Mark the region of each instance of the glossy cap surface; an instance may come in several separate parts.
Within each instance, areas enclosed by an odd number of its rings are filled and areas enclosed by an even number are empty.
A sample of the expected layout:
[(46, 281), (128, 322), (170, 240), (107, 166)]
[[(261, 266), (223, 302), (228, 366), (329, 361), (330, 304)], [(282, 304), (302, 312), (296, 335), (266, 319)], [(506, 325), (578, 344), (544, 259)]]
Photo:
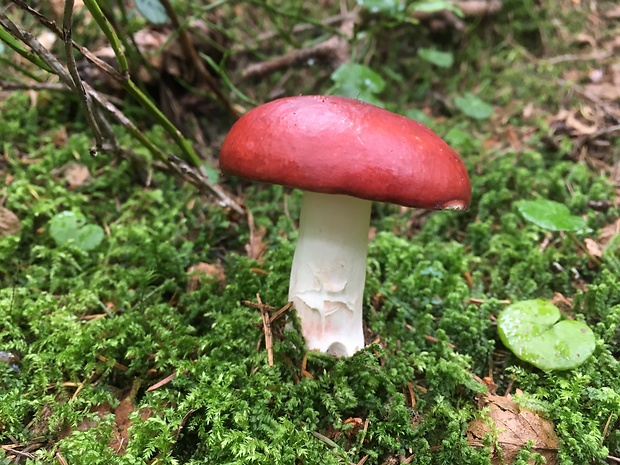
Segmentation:
[(332, 194), (340, 194), (413, 207), (433, 209), (466, 209), (470, 202), (471, 190), (469, 176), (461, 159), (440, 137), (420, 123), (372, 105), (353, 99), (335, 96), (301, 96), (279, 99), (260, 106), (243, 115), (232, 127), (221, 148), (220, 165), (223, 172), (256, 181), (283, 185), (304, 190)]

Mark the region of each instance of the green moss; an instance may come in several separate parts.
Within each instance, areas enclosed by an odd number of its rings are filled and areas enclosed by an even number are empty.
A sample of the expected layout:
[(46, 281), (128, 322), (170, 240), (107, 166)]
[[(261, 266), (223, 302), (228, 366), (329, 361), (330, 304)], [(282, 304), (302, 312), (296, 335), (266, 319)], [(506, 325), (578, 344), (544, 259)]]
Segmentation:
[[(390, 49), (392, 80), (412, 74), (412, 90), (392, 85), (383, 96), (398, 110), (417, 99), (451, 118), (432, 124), (464, 156), (473, 180), (472, 208), (466, 213), (438, 212), (423, 217), (386, 205), (374, 205), (372, 224), (376, 232), (369, 248), (364, 320), (371, 345), (347, 360), (307, 352), (293, 318), (292, 329), (275, 323), (274, 367), (268, 366), (259, 311), (242, 302), (260, 297), (275, 308), (285, 305), (301, 195), (280, 187), (254, 186), (231, 179), (231, 190), (242, 192), (269, 249), (260, 264), (244, 256), (249, 226), (192, 189), (155, 170), (151, 186), (142, 185), (135, 165), (125, 160), (86, 156), (91, 140), (70, 104), (42, 91), (35, 107), (26, 93), (14, 93), (2, 103), (0, 180), (10, 173), (12, 180), (0, 188), (3, 205), (17, 214), (23, 226), (18, 235), (0, 237), (0, 349), (19, 356), (19, 372), (0, 362), (0, 442), (41, 443), (31, 463), (52, 463), (57, 453), (73, 464), (211, 463), (242, 464), (350, 464), (367, 457), (366, 465), (412, 457), (415, 464), (490, 464), (488, 450), (469, 447), (464, 432), (478, 414), (476, 399), (486, 388), (476, 380), (492, 374), (501, 394), (509, 383), (523, 392), (518, 401), (539, 409), (554, 422), (561, 442), (559, 454), (561, 464), (595, 464), (608, 455), (620, 456), (620, 332), (620, 269), (617, 245), (611, 244), (600, 263), (591, 260), (577, 244), (616, 219), (617, 209), (600, 212), (589, 208), (589, 202), (614, 198), (610, 184), (583, 164), (567, 160), (568, 138), (554, 151), (543, 141), (549, 125), (543, 116), (527, 123), (535, 134), (522, 142), (523, 149), (505, 149), (500, 127), (526, 125), (521, 111), (529, 101), (554, 113), (561, 97), (553, 80), (563, 69), (530, 61), (528, 53), (543, 54), (545, 46), (558, 45), (558, 53), (571, 45), (548, 42), (558, 23), (544, 20), (550, 6), (510, 1), (494, 25), (474, 24), (459, 46), (447, 35), (437, 39), (452, 47), (460, 73), (420, 65), (406, 43)], [(507, 299), (551, 298), (556, 291), (574, 300), (565, 316), (584, 320), (597, 334), (596, 353), (577, 370), (546, 374), (514, 358), (497, 340), (494, 320)], [(544, 231), (523, 220), (513, 202), (540, 197), (558, 201), (587, 220), (588, 230), (572, 236)], [(62, 210), (78, 211), (108, 232), (101, 245), (91, 252), (56, 245), (47, 232), (48, 220)], [(450, 98), (473, 89), (503, 112), (501, 122), (472, 122), (459, 114), (451, 115)], [(133, 408), (124, 455), (118, 455), (109, 443), (118, 433), (116, 410), (129, 391)], [(225, 285), (215, 276), (207, 277), (191, 291), (187, 268), (199, 262), (224, 264)], [(88, 167), (92, 176), (86, 184), (69, 190), (61, 169), (74, 161)], [(158, 127), (148, 132), (162, 148), (171, 149)], [(446, 108), (426, 99), (438, 93), (447, 96)], [(526, 446), (515, 463), (527, 463), (533, 455)], [(60, 144), (54, 134), (68, 128), (69, 138)], [(562, 13), (561, 21), (578, 31), (575, 20)], [(119, 130), (124, 145), (133, 143)]]

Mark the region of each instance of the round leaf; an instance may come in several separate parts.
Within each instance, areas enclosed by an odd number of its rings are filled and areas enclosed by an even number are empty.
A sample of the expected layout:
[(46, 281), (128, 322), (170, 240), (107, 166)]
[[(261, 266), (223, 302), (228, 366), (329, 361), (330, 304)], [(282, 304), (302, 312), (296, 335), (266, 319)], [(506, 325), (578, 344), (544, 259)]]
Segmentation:
[(72, 242), (79, 248), (85, 251), (91, 250), (99, 245), (103, 239), (104, 235), (103, 229), (97, 225), (87, 224), (85, 218), (81, 214), (70, 211), (64, 211), (54, 216), (49, 223), (49, 233), (58, 246), (62, 246), (70, 242)]
[(454, 99), (455, 105), (466, 115), (472, 118), (480, 120), (487, 119), (493, 112), (493, 107), (488, 104), (476, 96), (470, 93), (465, 93), (463, 97), (458, 97)]
[(77, 231), (77, 235), (75, 239), (76, 245), (81, 249), (85, 251), (91, 250), (97, 247), (102, 241), (104, 237), (104, 231), (100, 226), (92, 224), (88, 224), (82, 228)]
[(561, 315), (559, 309), (548, 301), (540, 300), (529, 300), (516, 303), (509, 306), (500, 314), (497, 322), (498, 332), (501, 340), (518, 358), (533, 365), (542, 370), (566, 370), (580, 366), (593, 352), (595, 347), (595, 337), (590, 328), (583, 322), (568, 320), (559, 321)]
[(579, 217), (571, 215), (567, 207), (563, 204), (554, 201), (543, 199), (529, 201), (520, 201), (516, 203), (518, 210), (525, 219), (544, 229), (555, 231), (577, 231), (586, 228), (586, 221)]
[(69, 211), (64, 211), (54, 216), (49, 223), (49, 232), (57, 245), (62, 246), (71, 240), (75, 232), (85, 221), (81, 215), (77, 215), (73, 212)]
[(374, 95), (383, 92), (386, 85), (384, 79), (377, 73), (370, 68), (361, 64), (349, 63), (341, 66), (332, 73), (331, 78), (334, 82), (336, 86), (333, 92), (337, 95), (358, 99), (379, 106), (383, 106), (382, 102)]
[(167, 22), (168, 16), (164, 7), (159, 0), (135, 0), (135, 4), (137, 9), (144, 18), (148, 21), (153, 24), (163, 24)]

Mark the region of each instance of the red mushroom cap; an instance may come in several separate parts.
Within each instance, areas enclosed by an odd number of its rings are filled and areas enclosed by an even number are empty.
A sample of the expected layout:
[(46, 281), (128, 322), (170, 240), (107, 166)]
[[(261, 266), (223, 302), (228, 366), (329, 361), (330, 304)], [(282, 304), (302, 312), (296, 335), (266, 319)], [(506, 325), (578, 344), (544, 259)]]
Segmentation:
[(223, 172), (256, 181), (277, 184), (309, 191), (331, 194), (339, 194), (415, 207), (434, 209), (466, 209), (470, 202), (471, 190), (469, 176), (461, 159), (440, 137), (420, 123), (372, 105), (353, 99), (336, 96), (299, 96), (276, 100), (253, 109), (244, 115), (233, 125), (221, 149), (220, 165)]

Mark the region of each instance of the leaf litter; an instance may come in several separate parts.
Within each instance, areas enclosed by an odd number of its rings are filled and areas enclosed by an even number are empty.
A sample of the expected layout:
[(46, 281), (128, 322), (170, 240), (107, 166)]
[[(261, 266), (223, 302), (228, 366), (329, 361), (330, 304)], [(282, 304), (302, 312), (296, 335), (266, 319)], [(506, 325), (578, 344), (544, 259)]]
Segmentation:
[(482, 447), (486, 442), (488, 436), (492, 438), (490, 450), (492, 465), (498, 465), (509, 464), (514, 462), (520, 450), (527, 446), (531, 442), (531, 451), (542, 455), (545, 459), (547, 465), (554, 465), (558, 463), (558, 455), (559, 441), (552, 422), (533, 411), (523, 407), (516, 403), (511, 395), (501, 396), (488, 394), (480, 398), (479, 403), (480, 409), (486, 411), (486, 417), (480, 417), (473, 420), (470, 424), (466, 433), (469, 444), (476, 447)]

